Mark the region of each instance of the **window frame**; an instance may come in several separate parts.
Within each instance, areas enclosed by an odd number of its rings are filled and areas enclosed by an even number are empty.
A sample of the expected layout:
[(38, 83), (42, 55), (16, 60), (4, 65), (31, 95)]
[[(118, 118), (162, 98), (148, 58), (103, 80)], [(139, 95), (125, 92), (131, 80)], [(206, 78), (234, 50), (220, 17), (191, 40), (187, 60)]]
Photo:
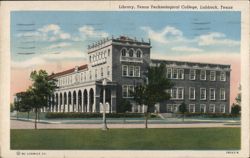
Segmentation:
[[(207, 96), (206, 92), (207, 94), (206, 90), (207, 92), (206, 88), (200, 88), (200, 100), (207, 100), (207, 97), (206, 94)], [(205, 98), (202, 98), (202, 90), (205, 90), (205, 96), (204, 94)]]

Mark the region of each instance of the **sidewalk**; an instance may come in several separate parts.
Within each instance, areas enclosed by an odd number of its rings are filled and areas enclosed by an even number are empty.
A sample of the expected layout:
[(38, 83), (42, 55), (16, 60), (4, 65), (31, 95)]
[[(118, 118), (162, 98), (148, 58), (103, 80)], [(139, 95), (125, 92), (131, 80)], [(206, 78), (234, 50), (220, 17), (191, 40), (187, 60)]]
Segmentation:
[[(93, 128), (97, 129), (102, 127), (102, 120), (63, 120), (60, 122), (52, 122), (41, 120), (37, 125), (39, 129), (76, 129), (85, 128), (90, 129), (88, 128)], [(148, 127), (151, 128), (202, 128), (223, 127), (240, 127), (240, 123), (236, 121), (232, 122), (209, 122), (211, 123), (205, 122), (198, 122), (200, 123), (195, 122), (191, 122), (165, 123), (161, 123), (153, 122), (157, 120), (150, 120), (149, 124), (148, 122)], [(108, 127), (109, 128), (143, 128), (145, 127), (144, 122), (143, 120), (138, 120), (141, 122), (134, 122), (132, 121), (124, 123), (118, 122), (114, 123), (107, 121)], [(11, 120), (11, 129), (34, 129), (34, 124), (33, 120), (29, 121), (25, 120)], [(120, 121), (122, 120), (117, 120)], [(86, 122), (89, 121), (91, 122)]]

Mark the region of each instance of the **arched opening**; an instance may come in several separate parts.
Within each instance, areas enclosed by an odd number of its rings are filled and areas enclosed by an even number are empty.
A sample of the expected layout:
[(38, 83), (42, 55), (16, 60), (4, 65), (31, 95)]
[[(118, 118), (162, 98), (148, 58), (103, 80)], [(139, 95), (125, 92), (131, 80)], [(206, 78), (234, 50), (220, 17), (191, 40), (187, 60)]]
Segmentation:
[(56, 94), (55, 109), (55, 111), (58, 112), (58, 94)]
[(133, 57), (134, 55), (134, 49), (129, 49), (129, 57)]
[(92, 88), (91, 88), (89, 92), (89, 103), (90, 101), (89, 106), (90, 106), (89, 109), (90, 112), (93, 112), (93, 108), (94, 98), (94, 92)]
[(72, 103), (72, 99), (70, 98), (72, 98), (71, 93), (70, 91), (68, 94), (68, 109), (69, 113), (71, 111), (70, 108), (70, 107)]
[(83, 96), (84, 100), (84, 112), (88, 112), (87, 111), (88, 97), (88, 94), (86, 88), (84, 91), (84, 98)]
[(81, 112), (82, 110), (82, 93), (80, 89), (78, 92), (78, 111)]
[[(64, 93), (64, 105), (63, 112), (67, 111), (66, 110), (67, 102), (67, 95), (65, 91)], [(68, 109), (67, 108), (67, 110), (68, 110)]]
[(73, 95), (73, 112), (77, 109), (75, 108), (76, 106), (76, 92), (74, 90)]
[(62, 106), (62, 93), (60, 93), (60, 99), (59, 112), (61, 112)]

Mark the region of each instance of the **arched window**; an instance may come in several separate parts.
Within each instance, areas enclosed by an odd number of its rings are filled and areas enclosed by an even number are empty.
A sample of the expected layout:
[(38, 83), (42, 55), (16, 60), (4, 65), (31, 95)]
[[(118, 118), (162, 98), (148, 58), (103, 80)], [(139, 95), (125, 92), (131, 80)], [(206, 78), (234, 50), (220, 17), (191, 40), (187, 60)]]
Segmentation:
[(126, 56), (126, 52), (127, 52), (125, 48), (124, 47), (121, 51), (122, 56)]
[(136, 56), (137, 58), (141, 58), (142, 53), (141, 50), (138, 49), (136, 52)]
[(89, 60), (91, 63), (91, 56), (89, 56)]
[(135, 50), (131, 49), (129, 51), (129, 57), (133, 57), (134, 55), (134, 51)]
[(108, 49), (108, 56), (110, 56), (110, 49)]

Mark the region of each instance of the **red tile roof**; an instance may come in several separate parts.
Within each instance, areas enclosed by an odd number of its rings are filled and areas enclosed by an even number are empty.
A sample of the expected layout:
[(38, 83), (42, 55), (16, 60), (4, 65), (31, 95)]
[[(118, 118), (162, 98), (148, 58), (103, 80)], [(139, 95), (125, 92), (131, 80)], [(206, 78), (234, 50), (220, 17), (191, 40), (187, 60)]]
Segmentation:
[[(75, 68), (72, 68), (61, 72), (50, 75), (49, 78), (53, 78), (61, 76), (67, 74), (71, 73), (75, 71)], [(84, 65), (82, 65), (78, 67), (78, 71), (83, 70), (89, 67), (88, 66), (87, 64)]]

